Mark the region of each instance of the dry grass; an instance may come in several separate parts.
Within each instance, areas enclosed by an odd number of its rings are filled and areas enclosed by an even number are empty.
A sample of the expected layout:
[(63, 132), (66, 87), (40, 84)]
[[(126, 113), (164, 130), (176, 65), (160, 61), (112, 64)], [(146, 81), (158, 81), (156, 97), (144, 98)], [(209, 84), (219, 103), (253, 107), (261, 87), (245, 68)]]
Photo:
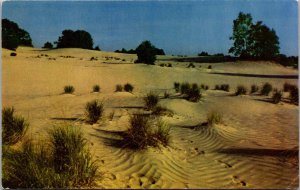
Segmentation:
[(67, 94), (72, 94), (75, 90), (75, 88), (73, 86), (69, 85), (68, 85), (64, 87), (64, 93)]
[(219, 124), (223, 122), (223, 115), (220, 113), (216, 111), (211, 111), (207, 114), (207, 118), (208, 126), (214, 126), (215, 124)]
[(103, 106), (103, 102), (98, 100), (94, 100), (92, 101), (87, 103), (85, 108), (86, 110), (86, 115), (87, 121), (91, 124), (92, 124), (96, 123), (103, 114), (104, 109)]

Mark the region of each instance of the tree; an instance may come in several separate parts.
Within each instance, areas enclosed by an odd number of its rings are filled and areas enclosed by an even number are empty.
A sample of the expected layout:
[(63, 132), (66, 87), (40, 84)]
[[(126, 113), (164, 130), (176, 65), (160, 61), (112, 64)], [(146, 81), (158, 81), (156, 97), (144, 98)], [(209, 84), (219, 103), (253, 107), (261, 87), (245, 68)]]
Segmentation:
[(200, 56), (209, 56), (209, 54), (207, 52), (203, 51), (197, 55)]
[(43, 47), (43, 48), (52, 49), (53, 48), (53, 44), (50, 42), (46, 42)]
[(239, 13), (239, 15), (237, 19), (232, 22), (234, 22), (233, 29), (233, 35), (229, 38), (234, 41), (233, 47), (229, 48), (229, 53), (233, 53), (235, 56), (239, 56), (242, 58), (271, 59), (275, 57), (275, 56), (279, 54), (279, 40), (274, 29), (269, 29), (266, 25), (262, 24), (262, 21), (259, 21), (255, 24), (252, 23), (252, 18), (250, 14)]
[(93, 49), (93, 40), (90, 34), (87, 32), (83, 30), (71, 31), (73, 30), (65, 30), (62, 32), (62, 36), (59, 37), (57, 42), (57, 48), (78, 48), (89, 49)]
[(32, 47), (32, 41), (30, 36), (28, 32), (23, 29), (19, 28), (18, 24), (7, 19), (2, 19), (2, 47), (5, 48), (13, 50), (15, 50), (19, 45), (28, 46)]
[(97, 45), (94, 49), (94, 50), (101, 51), (100, 47), (98, 46)]
[(152, 45), (150, 41), (144, 41), (136, 48), (136, 52), (138, 57), (137, 63), (142, 63), (151, 64), (153, 65), (156, 59), (156, 48)]

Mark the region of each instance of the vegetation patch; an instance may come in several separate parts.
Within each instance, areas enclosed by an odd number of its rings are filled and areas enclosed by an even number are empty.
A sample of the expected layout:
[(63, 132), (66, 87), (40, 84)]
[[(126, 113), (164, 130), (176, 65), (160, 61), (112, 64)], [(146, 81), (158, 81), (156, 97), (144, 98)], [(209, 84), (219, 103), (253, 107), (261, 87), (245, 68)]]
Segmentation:
[(282, 96), (282, 92), (277, 90), (274, 90), (273, 97), (272, 95), (272, 100), (274, 104), (278, 104), (281, 100)]
[(88, 121), (91, 124), (93, 124), (97, 122), (103, 114), (104, 109), (103, 102), (98, 100), (94, 100), (92, 101), (91, 101), (87, 103), (85, 108), (86, 112), (87, 123)]
[(18, 142), (24, 136), (27, 129), (29, 125), (22, 116), (18, 116), (14, 114), (15, 110), (12, 106), (11, 108), (3, 108), (2, 111), (2, 143), (5, 145), (12, 145)]
[(133, 85), (129, 84), (131, 83), (126, 83), (124, 86), (124, 90), (127, 92), (132, 92), (134, 88)]
[(174, 82), (174, 88), (177, 93), (180, 91), (180, 83), (178, 82)]
[(273, 88), (271, 84), (269, 83), (265, 83), (262, 88), (261, 91), (261, 95), (263, 95), (268, 96), (270, 92), (271, 92)]
[(75, 90), (73, 86), (69, 85), (68, 85), (64, 87), (64, 93), (67, 94), (72, 94)]
[(147, 97), (144, 97), (145, 106), (147, 110), (153, 110), (157, 105), (159, 101), (159, 97), (158, 94), (156, 94), (152, 92), (149, 93), (145, 96)]
[(296, 105), (298, 105), (299, 101), (299, 91), (297, 86), (295, 85), (290, 89), (290, 93), (289, 98), (291, 102), (292, 103)]
[(247, 91), (246, 87), (242, 85), (239, 85), (239, 87), (238, 85), (235, 93), (237, 96), (240, 95), (246, 95)]
[(119, 84), (117, 84), (116, 87), (115, 92), (122, 92), (123, 90), (123, 86)]
[(251, 94), (252, 94), (259, 91), (259, 87), (257, 85), (253, 84), (252, 86), (251, 84)]
[(212, 111), (207, 114), (207, 118), (208, 126), (213, 126), (217, 124), (221, 124), (223, 121), (223, 115), (221, 113), (214, 111)]
[(98, 85), (94, 85), (93, 88), (93, 92), (100, 92), (100, 86)]

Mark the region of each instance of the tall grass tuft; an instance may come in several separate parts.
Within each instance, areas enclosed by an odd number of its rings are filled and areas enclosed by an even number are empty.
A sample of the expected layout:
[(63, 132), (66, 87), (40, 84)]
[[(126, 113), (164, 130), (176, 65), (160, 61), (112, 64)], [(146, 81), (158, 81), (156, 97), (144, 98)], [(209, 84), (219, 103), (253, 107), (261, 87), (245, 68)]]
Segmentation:
[(194, 88), (189, 89), (186, 94), (187, 95), (186, 99), (189, 101), (193, 102), (197, 102), (201, 99), (202, 95), (200, 89), (198, 87), (194, 87)]
[(229, 84), (221, 84), (220, 86), (220, 90), (222, 90), (228, 92), (229, 92), (229, 87), (230, 89)]
[(93, 92), (100, 92), (100, 86), (98, 85), (94, 85), (93, 88)]
[(298, 105), (299, 101), (299, 91), (297, 86), (295, 84), (292, 88), (291, 86), (289, 98), (291, 102), (292, 103), (296, 105)]
[(126, 83), (124, 86), (124, 90), (127, 92), (132, 92), (134, 88), (130, 83)]
[(122, 92), (123, 90), (123, 86), (119, 84), (117, 84), (116, 87), (115, 92)]
[(272, 95), (272, 100), (274, 104), (278, 104), (281, 100), (282, 96), (282, 92), (277, 90), (274, 90), (273, 97)]
[(23, 117), (14, 115), (14, 111), (15, 111), (13, 107), (9, 108), (3, 108), (2, 111), (2, 140), (4, 145), (12, 145), (18, 142), (24, 136), (27, 129), (29, 125), (25, 120)]
[(242, 85), (239, 85), (239, 87), (238, 85), (235, 93), (237, 96), (240, 95), (246, 95), (247, 91), (246, 87)]
[(267, 82), (267, 83), (264, 84), (261, 90), (261, 95), (263, 95), (268, 96), (270, 92), (271, 92), (273, 88), (271, 84)]
[(163, 145), (163, 146), (167, 146), (169, 143), (170, 137), (169, 132), (170, 134), (170, 129), (169, 125), (168, 125), (164, 122), (160, 120), (157, 123), (157, 128), (154, 132), (154, 137), (158, 142), (159, 143)]
[(149, 93), (145, 96), (147, 97), (144, 97), (145, 106), (147, 110), (153, 110), (157, 105), (159, 101), (159, 97), (158, 94), (156, 94), (152, 92)]
[(64, 87), (64, 93), (67, 94), (72, 94), (75, 90), (73, 86), (69, 85), (68, 85)]
[(207, 118), (208, 126), (214, 126), (215, 124), (219, 124), (223, 122), (222, 119), (223, 121), (223, 115), (220, 113), (215, 111), (211, 111), (207, 114)]
[(102, 102), (98, 100), (94, 100), (89, 102), (86, 104), (85, 110), (86, 108), (86, 113), (87, 121), (91, 124), (92, 124), (96, 123), (103, 114), (104, 109), (103, 106), (103, 102)]
[(15, 150), (6, 148), (3, 155), (3, 166), (6, 174), (3, 177), (3, 186), (11, 188), (69, 188), (90, 187), (96, 179), (97, 171), (98, 167), (96, 162), (92, 157), (87, 146), (86, 141), (78, 128), (69, 126), (67, 127), (59, 127), (55, 128), (49, 132), (50, 138), (50, 143), (48, 144), (41, 143), (35, 144), (30, 140), (26, 141), (22, 146), (20, 150)]
[(187, 94), (190, 89), (191, 89), (191, 85), (187, 82), (183, 83), (180, 85), (180, 90), (181, 94)]

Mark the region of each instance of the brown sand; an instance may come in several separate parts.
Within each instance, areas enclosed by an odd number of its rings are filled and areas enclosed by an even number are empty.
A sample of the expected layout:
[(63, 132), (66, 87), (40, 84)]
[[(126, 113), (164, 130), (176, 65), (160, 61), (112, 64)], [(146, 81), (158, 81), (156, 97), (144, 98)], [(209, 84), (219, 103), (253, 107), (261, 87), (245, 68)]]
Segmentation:
[[(186, 63), (172, 63), (173, 67), (150, 66), (142, 64), (132, 64), (136, 57), (132, 55), (76, 49), (43, 50), (21, 47), (17, 51), (17, 57), (9, 57), (10, 51), (2, 49), (2, 96), (3, 106), (14, 106), (19, 114), (23, 115), (31, 123), (27, 136), (34, 138), (44, 139), (48, 129), (57, 124), (65, 123), (80, 127), (89, 141), (92, 152), (99, 161), (100, 167), (103, 177), (97, 181), (97, 187), (114, 188), (275, 188), (298, 188), (298, 106), (292, 105), (286, 102), (282, 102), (277, 105), (268, 102), (268, 98), (254, 95), (238, 96), (232, 96), (236, 86), (242, 84), (249, 88), (253, 84), (261, 85), (265, 82), (270, 82), (274, 87), (281, 89), (284, 82), (297, 83), (298, 79), (267, 78), (215, 75), (209, 72), (221, 72), (255, 74), (290, 75), (298, 75), (297, 71), (289, 68), (285, 68), (274, 63), (262, 62), (245, 62), (212, 64), (213, 70), (206, 69), (209, 64), (195, 64), (197, 68), (186, 68)], [(150, 148), (144, 151), (136, 152), (110, 146), (105, 142), (118, 138), (112, 131), (126, 130), (130, 114), (141, 110), (143, 103), (142, 97), (151, 90), (162, 94), (166, 91), (171, 92), (171, 98), (161, 100), (160, 104), (173, 111), (175, 115), (162, 117), (171, 127), (171, 146), (159, 148)], [(208, 84), (212, 90), (215, 84), (230, 83), (231, 92), (226, 92), (211, 90), (203, 92), (203, 97), (199, 103), (193, 103), (177, 98), (172, 86), (174, 81), (183, 82), (191, 82)], [(85, 103), (94, 99), (105, 100), (105, 116), (98, 124), (90, 125), (83, 122)], [(211, 127), (203, 127), (197, 130), (192, 127), (197, 124), (206, 121), (206, 114), (213, 109), (223, 113), (224, 124)], [(134, 85), (133, 93), (122, 92), (114, 93), (116, 84), (124, 84), (128, 82)], [(73, 85), (76, 92), (72, 95), (62, 94), (64, 85)], [(99, 84), (101, 88), (101, 93), (90, 93), (94, 84)], [(114, 116), (111, 121), (107, 115), (114, 111)], [(90, 57), (97, 57), (98, 60), (90, 61)], [(68, 58), (60, 56), (72, 56)], [(160, 61), (165, 63), (169, 61)]]

